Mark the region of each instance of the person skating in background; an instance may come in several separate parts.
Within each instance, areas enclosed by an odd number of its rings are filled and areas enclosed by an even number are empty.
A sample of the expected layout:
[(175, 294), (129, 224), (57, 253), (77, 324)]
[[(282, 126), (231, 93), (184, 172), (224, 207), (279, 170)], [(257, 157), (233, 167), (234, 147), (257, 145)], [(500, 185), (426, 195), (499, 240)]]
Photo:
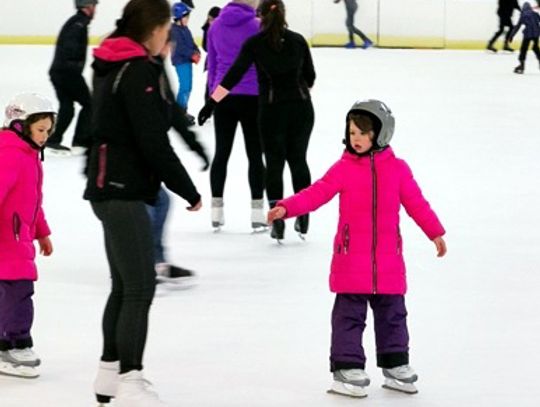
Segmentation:
[(32, 297), (34, 293), (34, 282), (37, 278), (35, 256), (34, 239), (38, 242), (40, 253), (46, 256), (52, 255), (53, 247), (49, 237), (51, 233), (42, 207), (43, 170), (40, 158), (45, 144), (54, 126), (56, 112), (50, 100), (36, 94), (20, 94), (10, 101), (5, 110), (4, 128), (0, 130), (0, 220), (0, 291), (0, 374), (29, 378), (34, 378), (39, 375), (36, 369), (41, 360), (33, 350), (32, 328), (34, 313)]
[[(90, 139), (91, 101), (90, 91), (83, 76), (86, 59), (88, 43), (88, 26), (94, 17), (98, 0), (75, 0), (75, 5), (78, 12), (64, 24), (58, 36), (53, 61), (49, 71), (50, 79), (55, 90), (59, 104), (57, 123), (54, 131), (47, 143), (47, 151), (57, 155), (68, 155), (72, 153), (80, 153), (89, 146)], [(75, 101), (81, 106), (72, 141), (72, 149), (62, 145), (63, 137), (75, 114), (74, 105)]]
[(87, 181), (84, 198), (90, 201), (93, 211), (102, 224), (107, 258), (112, 281), (111, 290), (103, 316), (103, 348), (94, 387), (98, 402), (108, 402), (116, 396), (115, 407), (156, 407), (164, 405), (149, 387), (143, 373), (143, 355), (147, 336), (149, 311), (155, 293), (156, 277), (154, 260), (152, 227), (146, 205), (155, 202), (161, 183), (189, 203), (188, 211), (198, 211), (201, 206), (201, 198), (189, 176), (170, 144), (167, 132), (171, 126), (169, 102), (166, 93), (162, 64), (153, 57), (162, 51), (169, 38), (171, 11), (168, 0), (130, 0), (126, 5), (114, 31), (94, 52), (94, 78), (92, 142), (89, 153), (87, 169)]
[(389, 144), (394, 132), (394, 117), (386, 105), (380, 101), (369, 100), (355, 103), (346, 116), (345, 140), (346, 148), (340, 160), (333, 165), (321, 179), (299, 193), (281, 201), (268, 213), (268, 223), (288, 217), (299, 216), (315, 210), (339, 194), (339, 216), (337, 232), (335, 236), (330, 278), (330, 288), (336, 295), (332, 316), (332, 336), (330, 362), (334, 380), (331, 392), (356, 397), (366, 397), (365, 387), (371, 382), (365, 371), (366, 358), (362, 344), (368, 302), (373, 310), (377, 352), (377, 365), (382, 368), (386, 380), (385, 387), (409, 393), (417, 393), (414, 383), (418, 377), (409, 365), (409, 340), (405, 302), (406, 284), (402, 239), (399, 224), (399, 213), (401, 204), (435, 246), (439, 257), (446, 253), (446, 245), (442, 237), (445, 231), (437, 216), (423, 196), (406, 162), (396, 157)]
[[(215, 20), (219, 15), (222, 8), (215, 6), (209, 10), (205, 24), (201, 28), (203, 32), (202, 43), (202, 47), (205, 52), (207, 52), (207, 37), (208, 31), (210, 27)], [(205, 85), (205, 101), (207, 101), (209, 97), (208, 82)], [(204, 72), (208, 71), (207, 70), (207, 57), (204, 63)]]
[[(210, 172), (212, 199), (211, 223), (213, 227), (218, 229), (225, 224), (224, 207), (224, 193), (229, 159), (232, 151), (237, 125), (241, 125), (248, 162), (248, 178), (251, 195), (251, 226), (255, 231), (266, 227), (263, 199), (265, 170), (263, 160), (261, 138), (257, 122), (259, 87), (257, 81), (257, 73), (254, 65), (251, 63), (247, 66), (245, 75), (241, 75), (230, 90), (230, 95), (216, 107), (214, 117), (215, 151)], [(222, 9), (219, 17), (209, 29), (207, 40), (208, 85), (210, 94), (215, 90), (237, 57), (247, 39), (260, 32), (260, 22), (257, 18), (255, 10), (259, 0), (232, 0)]]
[[(310, 94), (316, 76), (309, 47), (303, 36), (287, 29), (284, 3), (280, 0), (263, 0), (259, 8), (259, 13), (261, 20), (261, 32), (247, 40), (244, 44), (239, 55), (220, 83), (215, 83), (216, 87), (211, 97), (199, 113), (198, 119), (200, 125), (209, 118), (216, 107), (242, 79), (254, 63), (256, 67), (260, 95), (259, 99), (258, 124), (262, 137), (266, 162), (266, 189), (270, 207), (283, 197), (283, 174), (285, 163), (289, 164), (294, 192), (298, 192), (311, 184), (311, 175), (306, 159), (307, 150), (314, 122), (314, 112)], [(285, 224), (281, 219), (272, 224), (271, 237), (280, 241), (284, 236)], [(309, 219), (307, 214), (296, 218), (295, 229), (303, 236), (308, 231)]]
[(172, 47), (171, 58), (178, 77), (179, 88), (178, 89), (177, 102), (184, 111), (190, 123), (194, 125), (194, 117), (188, 113), (188, 104), (192, 89), (193, 83), (193, 63), (198, 63), (201, 57), (199, 49), (195, 43), (191, 32), (188, 27), (191, 10), (192, 9), (182, 2), (177, 2), (172, 7), (173, 23), (171, 29), (171, 35)]
[(498, 0), (498, 6), (497, 13), (499, 20), (499, 29), (489, 41), (487, 46), (487, 50), (497, 53), (497, 49), (495, 48), (495, 44), (497, 40), (504, 32), (507, 27), (507, 32), (505, 38), (503, 50), (511, 52), (515, 51), (509, 46), (510, 40), (510, 36), (512, 31), (514, 27), (512, 19), (514, 9), (520, 10), (518, 0)]
[[(347, 48), (352, 49), (356, 48), (356, 44), (354, 40), (354, 34), (358, 35), (362, 39), (363, 43), (361, 47), (365, 49), (373, 46), (373, 42), (359, 29), (355, 25), (355, 15), (357, 11), (358, 7), (357, 0), (343, 0), (345, 5), (346, 13), (346, 27), (348, 31), (349, 41), (345, 46)], [(338, 3), (342, 0), (334, 0), (334, 3)]]
[(519, 55), (519, 64), (513, 71), (518, 74), (523, 74), (525, 69), (525, 62), (529, 48), (532, 43), (532, 49), (540, 63), (540, 50), (539, 46), (540, 28), (540, 15), (532, 9), (530, 3), (526, 2), (523, 5), (521, 14), (518, 22), (512, 31), (510, 37), (510, 42), (512, 42), (515, 35), (523, 25), (525, 26), (523, 33), (523, 38)]

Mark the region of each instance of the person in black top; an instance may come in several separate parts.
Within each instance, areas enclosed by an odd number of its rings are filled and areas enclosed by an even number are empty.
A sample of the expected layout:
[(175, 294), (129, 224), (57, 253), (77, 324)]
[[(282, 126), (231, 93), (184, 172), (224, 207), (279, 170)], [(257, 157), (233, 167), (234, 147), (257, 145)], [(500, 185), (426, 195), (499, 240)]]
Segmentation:
[(498, 52), (494, 45), (497, 40), (504, 32), (505, 28), (509, 29), (508, 30), (506, 35), (503, 50), (511, 52), (515, 51), (509, 45), (510, 36), (514, 27), (512, 20), (512, 17), (514, 9), (521, 10), (519, 5), (518, 0), (498, 0), (498, 7), (497, 12), (499, 19), (499, 29), (489, 41), (487, 46), (487, 50), (494, 52)]
[(47, 142), (47, 148), (52, 154), (69, 155), (72, 151), (67, 147), (61, 145), (63, 136), (74, 116), (74, 102), (80, 104), (82, 108), (79, 115), (72, 143), (73, 147), (80, 148), (88, 147), (90, 139), (89, 131), (91, 114), (91, 97), (90, 92), (82, 74), (85, 65), (88, 43), (88, 26), (93, 18), (98, 0), (76, 0), (77, 13), (68, 20), (62, 28), (57, 40), (54, 58), (49, 71), (50, 78), (59, 102), (59, 109), (57, 122), (54, 132)]
[(87, 183), (83, 198), (90, 200), (93, 211), (102, 224), (107, 257), (113, 286), (103, 316), (103, 350), (94, 389), (99, 402), (109, 402), (111, 397), (116, 397), (115, 405), (122, 407), (138, 407), (163, 406), (154, 392), (149, 391), (142, 373), (142, 359), (146, 341), (149, 309), (153, 299), (156, 281), (151, 224), (146, 205), (155, 202), (161, 183), (165, 183), (166, 187), (189, 202), (188, 211), (198, 211), (201, 206), (201, 197), (170, 144), (167, 132), (171, 125), (171, 101), (167, 96), (167, 87), (161, 62), (154, 59), (167, 43), (170, 27), (170, 6), (167, 0), (130, 0), (124, 8), (122, 18), (117, 21), (117, 29), (94, 52), (94, 82), (92, 128), (92, 137), (87, 166)]
[[(289, 165), (294, 191), (298, 192), (311, 184), (311, 177), (306, 158), (307, 149), (314, 122), (314, 113), (309, 90), (314, 84), (316, 76), (309, 47), (305, 39), (298, 33), (288, 30), (285, 15), (285, 6), (281, 0), (263, 0), (259, 8), (261, 20), (261, 32), (247, 40), (235, 62), (199, 113), (198, 119), (200, 126), (211, 116), (215, 107), (241, 79), (253, 62), (256, 66), (259, 85), (259, 125), (262, 138), (267, 167), (266, 178), (266, 187), (270, 208), (283, 197), (283, 173), (285, 162)], [(285, 224), (281, 219), (273, 223), (271, 236), (279, 240), (283, 239)], [(303, 235), (308, 231), (308, 216), (304, 215), (296, 220), (295, 229)]]

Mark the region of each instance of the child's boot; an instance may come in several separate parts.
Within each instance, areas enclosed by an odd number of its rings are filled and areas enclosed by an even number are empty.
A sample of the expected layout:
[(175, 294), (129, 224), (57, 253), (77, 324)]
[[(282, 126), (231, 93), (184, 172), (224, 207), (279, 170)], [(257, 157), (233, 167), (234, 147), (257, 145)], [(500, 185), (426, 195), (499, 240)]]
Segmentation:
[(117, 361), (110, 362), (100, 361), (97, 375), (94, 382), (94, 391), (98, 402), (104, 405), (110, 402), (111, 398), (115, 397), (117, 393), (119, 380), (119, 362)]
[(0, 375), (13, 376), (13, 377), (26, 378), (31, 379), (39, 377), (39, 374), (36, 368), (32, 366), (27, 366), (11, 362), (6, 350), (0, 353)]
[(213, 197), (211, 205), (211, 215), (212, 227), (218, 230), (224, 225), (224, 213), (223, 206), (224, 208), (223, 198), (217, 197)]
[(385, 378), (385, 383), (382, 387), (392, 390), (394, 390), (410, 394), (414, 394), (418, 392), (418, 391), (414, 384), (418, 379), (418, 375), (414, 371), (409, 365), (403, 365), (388, 369), (383, 369), (383, 374)]
[(159, 400), (157, 393), (151, 390), (151, 383), (145, 379), (144, 379), (142, 371), (137, 370), (133, 370), (127, 373), (119, 375), (119, 382), (115, 404), (116, 407), (166, 407), (166, 404)]
[(16, 365), (20, 365), (34, 367), (39, 366), (41, 362), (37, 354), (29, 347), (21, 349), (14, 348), (9, 350), (5, 352), (4, 357), (5, 360), (12, 363)]
[(356, 398), (363, 398), (368, 396), (365, 389), (370, 383), (369, 377), (363, 369), (343, 369), (334, 371), (333, 374), (334, 381), (331, 388), (328, 393), (343, 395)]

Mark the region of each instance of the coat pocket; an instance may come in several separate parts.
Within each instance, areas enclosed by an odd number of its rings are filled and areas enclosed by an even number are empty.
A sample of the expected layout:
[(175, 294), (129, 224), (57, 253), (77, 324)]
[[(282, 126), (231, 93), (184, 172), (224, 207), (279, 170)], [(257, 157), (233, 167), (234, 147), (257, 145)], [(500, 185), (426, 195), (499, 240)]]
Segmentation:
[(12, 229), (15, 240), (18, 242), (20, 241), (21, 220), (19, 214), (15, 212), (12, 217)]
[(342, 232), (342, 240), (343, 254), (348, 254), (350, 242), (350, 236), (349, 225), (347, 224), (345, 224), (343, 229)]

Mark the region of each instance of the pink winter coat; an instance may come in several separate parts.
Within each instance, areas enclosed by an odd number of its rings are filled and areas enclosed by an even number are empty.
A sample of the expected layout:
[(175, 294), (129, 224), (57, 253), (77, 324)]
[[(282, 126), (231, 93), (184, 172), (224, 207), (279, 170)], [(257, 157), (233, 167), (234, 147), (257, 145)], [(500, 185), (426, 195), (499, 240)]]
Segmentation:
[(433, 210), (423, 196), (406, 162), (397, 158), (390, 147), (380, 152), (360, 157), (345, 151), (340, 160), (332, 166), (322, 178), (309, 187), (291, 197), (279, 202), (287, 211), (286, 217), (293, 217), (313, 211), (327, 202), (339, 193), (340, 199), (338, 228), (334, 240), (330, 279), (330, 290), (337, 293), (380, 294), (406, 294), (406, 284), (405, 267), (402, 252), (402, 240), (399, 227), (399, 212), (401, 204), (430, 240), (442, 236), (445, 231)]
[(50, 231), (45, 219), (42, 207), (42, 189), (43, 171), (38, 151), (32, 147), (11, 130), (1, 130), (0, 135), (0, 280), (37, 280), (37, 272), (35, 262), (35, 248), (32, 240), (50, 235)]

